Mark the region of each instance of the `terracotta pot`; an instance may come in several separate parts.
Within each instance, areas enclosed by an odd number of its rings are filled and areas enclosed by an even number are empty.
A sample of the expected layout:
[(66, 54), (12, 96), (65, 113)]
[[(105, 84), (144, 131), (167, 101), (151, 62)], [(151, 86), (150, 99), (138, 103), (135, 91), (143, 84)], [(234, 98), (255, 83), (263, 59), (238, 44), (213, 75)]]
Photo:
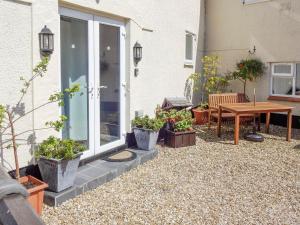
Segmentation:
[(198, 109), (192, 109), (193, 113), (195, 118), (196, 124), (201, 125), (203, 125), (207, 123), (208, 121), (208, 114), (209, 116), (208, 110)]
[(19, 182), (22, 184), (24, 184), (27, 182), (34, 184), (34, 187), (27, 189), (29, 195), (27, 199), (30, 204), (36, 212), (39, 216), (40, 214), (41, 216), (43, 203), (44, 197), (44, 188), (45, 190), (48, 186), (47, 184), (41, 181), (34, 177), (30, 176), (23, 176), (25, 177), (21, 177)]

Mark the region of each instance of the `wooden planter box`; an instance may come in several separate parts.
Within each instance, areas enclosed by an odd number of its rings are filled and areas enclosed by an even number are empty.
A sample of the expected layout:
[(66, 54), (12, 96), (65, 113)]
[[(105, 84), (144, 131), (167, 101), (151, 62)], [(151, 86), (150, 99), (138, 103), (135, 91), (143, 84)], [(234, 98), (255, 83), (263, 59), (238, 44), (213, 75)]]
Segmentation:
[(170, 147), (177, 148), (189, 146), (192, 146), (196, 144), (196, 136), (195, 131), (178, 132), (174, 132), (167, 130), (166, 131), (165, 144)]

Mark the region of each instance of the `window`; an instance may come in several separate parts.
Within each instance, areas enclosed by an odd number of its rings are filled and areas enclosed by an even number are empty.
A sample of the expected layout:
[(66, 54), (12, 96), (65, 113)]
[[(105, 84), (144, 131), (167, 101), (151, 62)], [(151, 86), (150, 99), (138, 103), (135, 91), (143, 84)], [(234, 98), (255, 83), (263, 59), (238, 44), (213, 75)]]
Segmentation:
[(185, 55), (185, 59), (186, 63), (192, 64), (193, 58), (193, 49), (194, 45), (193, 44), (194, 40), (193, 35), (192, 33), (188, 33), (187, 31), (186, 36), (186, 42)]
[(273, 96), (277, 96), (300, 97), (300, 63), (274, 63), (272, 64), (271, 77), (271, 95)]

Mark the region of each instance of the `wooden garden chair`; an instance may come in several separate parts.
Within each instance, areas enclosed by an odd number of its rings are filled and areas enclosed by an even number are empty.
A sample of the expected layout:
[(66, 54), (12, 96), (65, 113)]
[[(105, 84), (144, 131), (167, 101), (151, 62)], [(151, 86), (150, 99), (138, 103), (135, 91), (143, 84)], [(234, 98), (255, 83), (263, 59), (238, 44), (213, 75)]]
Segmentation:
[[(244, 94), (240, 93), (223, 93), (221, 94), (210, 94), (208, 100), (209, 108), (208, 123), (208, 127), (210, 128), (212, 120), (217, 120), (218, 118), (219, 106), (221, 104), (240, 103), (249, 102), (249, 101)], [(241, 122), (243, 123), (247, 123), (253, 121), (254, 116), (258, 117), (258, 130), (260, 130), (260, 113), (259, 115), (251, 114), (244, 114), (242, 115), (241, 116)], [(232, 113), (226, 111), (222, 113), (222, 121), (229, 122), (233, 122), (235, 117), (236, 116)]]

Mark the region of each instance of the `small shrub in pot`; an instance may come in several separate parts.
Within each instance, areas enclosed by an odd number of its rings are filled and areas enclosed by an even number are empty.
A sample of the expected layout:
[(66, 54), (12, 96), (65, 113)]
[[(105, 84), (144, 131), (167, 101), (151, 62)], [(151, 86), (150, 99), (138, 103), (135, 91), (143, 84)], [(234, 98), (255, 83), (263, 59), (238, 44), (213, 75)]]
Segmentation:
[(160, 119), (156, 118), (151, 118), (147, 115), (143, 117), (138, 117), (133, 120), (131, 124), (135, 127), (133, 129), (138, 148), (145, 150), (149, 150), (154, 149), (158, 138), (159, 131), (165, 123)]
[(208, 122), (209, 110), (208, 110), (209, 108), (208, 103), (201, 103), (200, 105), (192, 109), (193, 115), (194, 113), (195, 122), (196, 124), (201, 125), (206, 124)]
[(59, 192), (72, 186), (73, 186), (80, 159), (82, 152), (86, 150), (86, 147), (75, 141), (70, 139), (64, 139), (64, 140), (51, 136), (45, 140), (39, 145), (35, 155), (38, 160), (38, 164), (43, 180), (48, 183), (50, 190), (57, 192)]

